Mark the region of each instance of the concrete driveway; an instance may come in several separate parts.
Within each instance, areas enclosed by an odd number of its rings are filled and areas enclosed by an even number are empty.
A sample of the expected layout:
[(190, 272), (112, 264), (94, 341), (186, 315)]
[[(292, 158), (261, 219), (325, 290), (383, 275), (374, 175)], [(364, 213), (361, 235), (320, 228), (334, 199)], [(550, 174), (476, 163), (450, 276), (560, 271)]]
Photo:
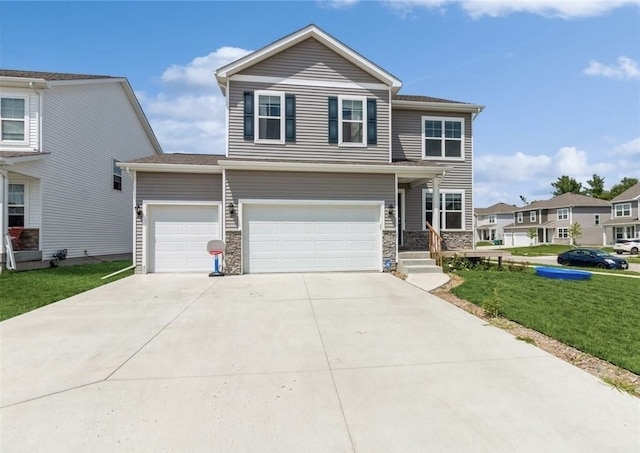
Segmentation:
[(387, 274), (369, 273), (331, 274), (256, 275), (210, 278), (200, 275), (141, 275), (130, 277), (1, 323), (0, 451), (5, 452), (448, 452), (640, 452), (640, 400), (614, 390), (596, 378), (472, 316), (414, 286)]

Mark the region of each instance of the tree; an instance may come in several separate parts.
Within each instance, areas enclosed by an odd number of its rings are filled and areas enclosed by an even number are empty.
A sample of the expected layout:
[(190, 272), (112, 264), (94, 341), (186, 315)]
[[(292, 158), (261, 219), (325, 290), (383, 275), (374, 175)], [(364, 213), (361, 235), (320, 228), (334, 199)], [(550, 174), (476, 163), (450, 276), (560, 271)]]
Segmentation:
[(631, 187), (638, 183), (638, 179), (634, 178), (629, 178), (625, 177), (619, 182), (621, 183), (616, 184), (610, 189), (609, 193), (610, 199), (612, 199), (619, 195)]
[(551, 184), (555, 189), (552, 194), (555, 196), (561, 195), (565, 193), (571, 193), (582, 194), (582, 184), (573, 178), (566, 175), (562, 175), (564, 176), (559, 177), (557, 181)]
[(535, 238), (537, 238), (537, 228), (531, 227), (533, 228), (529, 228), (527, 232), (527, 236), (530, 240), (530, 245), (535, 245)]
[(578, 245), (577, 243), (577, 239), (581, 238), (582, 234), (582, 232), (581, 225), (577, 222), (576, 222), (572, 224), (571, 225), (568, 231), (568, 232), (570, 239), (571, 245)]
[(608, 199), (608, 193), (604, 189), (604, 178), (596, 174), (593, 174), (592, 178), (586, 182), (589, 187), (585, 189), (585, 194), (594, 198), (604, 199)]

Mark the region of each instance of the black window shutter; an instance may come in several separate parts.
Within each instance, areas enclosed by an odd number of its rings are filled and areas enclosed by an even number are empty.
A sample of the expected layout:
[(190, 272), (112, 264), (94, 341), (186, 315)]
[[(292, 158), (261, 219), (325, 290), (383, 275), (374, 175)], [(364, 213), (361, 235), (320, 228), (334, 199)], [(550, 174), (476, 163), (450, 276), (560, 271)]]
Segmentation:
[(254, 136), (254, 96), (253, 92), (244, 92), (244, 138), (253, 140)]
[(295, 112), (296, 108), (295, 99), (295, 95), (291, 94), (285, 94), (285, 141), (290, 142), (295, 142), (296, 138)]
[(377, 108), (376, 99), (372, 98), (367, 98), (367, 144), (377, 144)]
[(338, 143), (338, 97), (328, 97), (328, 143)]

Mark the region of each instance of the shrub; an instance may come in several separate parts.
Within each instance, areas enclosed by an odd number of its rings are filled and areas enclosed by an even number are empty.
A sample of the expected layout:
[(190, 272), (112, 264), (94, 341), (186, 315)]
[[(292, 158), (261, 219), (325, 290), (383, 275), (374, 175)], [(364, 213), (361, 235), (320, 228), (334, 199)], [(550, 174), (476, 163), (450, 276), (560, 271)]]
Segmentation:
[(498, 317), (502, 315), (502, 305), (499, 297), (497, 288), (494, 288), (492, 296), (486, 299), (482, 302), (481, 306), (486, 316), (493, 318)]

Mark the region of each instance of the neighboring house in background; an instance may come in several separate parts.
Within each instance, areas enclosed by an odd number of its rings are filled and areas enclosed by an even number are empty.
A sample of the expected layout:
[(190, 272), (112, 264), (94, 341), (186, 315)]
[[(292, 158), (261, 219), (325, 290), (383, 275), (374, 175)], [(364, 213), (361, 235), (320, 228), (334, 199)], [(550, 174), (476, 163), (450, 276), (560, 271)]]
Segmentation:
[(161, 149), (127, 80), (119, 77), (8, 70), (0, 70), (0, 223), (3, 263), (9, 258), (7, 237), (11, 238), (11, 244), (19, 269), (47, 264), (59, 250), (67, 250), (66, 258), (132, 255), (132, 209), (133, 185), (130, 178), (125, 178), (116, 163), (146, 156), (161, 154)]
[[(607, 241), (604, 235), (603, 222), (609, 218), (611, 209), (609, 201), (599, 199), (573, 193), (566, 193), (548, 200), (536, 201), (515, 210), (512, 223), (504, 227), (504, 246), (528, 246), (532, 244), (572, 244), (569, 232), (571, 225), (575, 223), (580, 224), (582, 236), (574, 241), (580, 244), (595, 245), (605, 245)], [(528, 237), (528, 233), (531, 228), (535, 229), (537, 236), (533, 241)]]
[(441, 234), (448, 249), (473, 246), (472, 123), (483, 106), (422, 96), (398, 95), (402, 81), (312, 24), (223, 67), (215, 75), (227, 102), (227, 148), (224, 155), (166, 155), (134, 160), (119, 166), (135, 174), (137, 202), (143, 210), (136, 222), (136, 272), (211, 271), (212, 260), (205, 250), (208, 239), (223, 239), (226, 245), (226, 270), (227, 274), (359, 270), (383, 271), (397, 259), (398, 248), (428, 250), (427, 220)]
[(487, 208), (476, 208), (474, 213), (476, 221), (475, 232), (475, 242), (480, 241), (500, 241), (501, 244), (504, 239), (504, 234), (503, 227), (513, 223), (514, 219), (514, 213), (517, 208), (516, 206), (499, 202)]
[(602, 223), (607, 231), (607, 236), (613, 243), (617, 240), (622, 239), (640, 238), (640, 222), (639, 218), (640, 210), (640, 183), (638, 183), (627, 190), (610, 201), (611, 209), (610, 219)]

